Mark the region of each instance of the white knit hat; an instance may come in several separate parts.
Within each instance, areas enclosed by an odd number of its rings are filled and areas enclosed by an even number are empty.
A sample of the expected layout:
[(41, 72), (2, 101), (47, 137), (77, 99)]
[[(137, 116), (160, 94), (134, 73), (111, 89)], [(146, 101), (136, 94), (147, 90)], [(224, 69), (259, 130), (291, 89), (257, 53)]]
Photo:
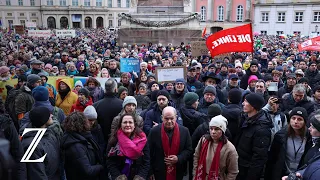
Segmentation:
[(97, 119), (97, 113), (94, 107), (90, 105), (91, 106), (88, 106), (85, 108), (83, 112), (86, 117), (91, 120), (96, 119)]
[(135, 98), (132, 96), (126, 96), (124, 100), (122, 105), (123, 107), (123, 109), (126, 105), (132, 103), (130, 104), (135, 104), (137, 107), (137, 102)]
[(83, 89), (83, 84), (80, 80), (76, 81), (75, 85), (74, 86), (74, 87), (79, 86), (81, 86)]
[(241, 63), (239, 62), (240, 63), (235, 63), (235, 67), (239, 67), (240, 65), (241, 69), (243, 67)]
[(225, 134), (225, 132), (227, 128), (228, 121), (227, 120), (224, 116), (220, 115), (213, 117), (210, 122), (209, 125), (210, 127), (214, 126), (220, 128)]

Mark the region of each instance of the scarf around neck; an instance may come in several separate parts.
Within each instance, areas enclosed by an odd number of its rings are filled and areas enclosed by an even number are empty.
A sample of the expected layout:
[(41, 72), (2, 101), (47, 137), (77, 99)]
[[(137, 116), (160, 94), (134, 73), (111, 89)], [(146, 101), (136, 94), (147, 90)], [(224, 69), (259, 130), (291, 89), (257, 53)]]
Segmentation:
[[(198, 162), (198, 166), (196, 170), (196, 174), (195, 179), (198, 180), (202, 180), (206, 179), (206, 174), (207, 176), (206, 169), (206, 163), (207, 155), (208, 151), (209, 141), (205, 139), (205, 140), (202, 144), (202, 145)], [(219, 171), (220, 153), (223, 146), (224, 145), (222, 141), (220, 141), (217, 147), (211, 164), (210, 169), (207, 180), (218, 180), (219, 178)]]
[[(170, 145), (170, 143), (169, 138), (166, 132), (164, 127), (164, 123), (162, 123), (161, 130), (161, 136), (162, 144), (164, 152), (165, 157), (167, 157), (171, 155), (178, 155), (179, 151), (180, 143), (180, 136), (179, 127), (177, 123), (176, 122), (173, 131), (172, 140)], [(166, 165), (166, 180), (176, 180), (176, 165)]]
[(135, 135), (132, 140), (126, 135), (124, 133), (120, 128), (117, 132), (117, 138), (118, 140), (120, 153), (119, 156), (123, 156), (127, 157), (132, 160), (136, 160), (137, 159), (141, 156), (143, 155), (143, 148), (145, 147), (147, 140), (145, 133), (141, 132), (139, 135)]

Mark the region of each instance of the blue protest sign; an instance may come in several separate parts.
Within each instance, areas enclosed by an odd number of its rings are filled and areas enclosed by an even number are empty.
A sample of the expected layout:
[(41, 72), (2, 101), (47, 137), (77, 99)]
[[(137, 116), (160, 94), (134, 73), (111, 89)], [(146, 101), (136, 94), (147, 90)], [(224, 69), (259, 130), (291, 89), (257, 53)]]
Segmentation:
[(133, 58), (121, 58), (120, 61), (120, 72), (130, 72), (134, 71), (136, 72), (140, 72), (140, 63), (139, 59)]

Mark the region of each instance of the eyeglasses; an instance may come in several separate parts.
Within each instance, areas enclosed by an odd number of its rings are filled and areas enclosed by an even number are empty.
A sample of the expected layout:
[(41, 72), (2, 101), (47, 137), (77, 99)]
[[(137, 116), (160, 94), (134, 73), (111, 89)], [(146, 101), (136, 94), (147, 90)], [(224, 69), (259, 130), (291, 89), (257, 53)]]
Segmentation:
[(240, 67), (235, 67), (238, 68), (242, 68)]

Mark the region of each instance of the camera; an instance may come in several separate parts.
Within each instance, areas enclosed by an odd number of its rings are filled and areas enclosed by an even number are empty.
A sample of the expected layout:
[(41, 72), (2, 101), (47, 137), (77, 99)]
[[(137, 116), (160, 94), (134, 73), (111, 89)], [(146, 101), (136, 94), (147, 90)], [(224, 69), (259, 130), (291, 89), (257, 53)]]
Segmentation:
[(301, 180), (301, 178), (296, 176), (296, 173), (292, 172), (294, 173), (290, 173), (288, 176), (287, 180)]

